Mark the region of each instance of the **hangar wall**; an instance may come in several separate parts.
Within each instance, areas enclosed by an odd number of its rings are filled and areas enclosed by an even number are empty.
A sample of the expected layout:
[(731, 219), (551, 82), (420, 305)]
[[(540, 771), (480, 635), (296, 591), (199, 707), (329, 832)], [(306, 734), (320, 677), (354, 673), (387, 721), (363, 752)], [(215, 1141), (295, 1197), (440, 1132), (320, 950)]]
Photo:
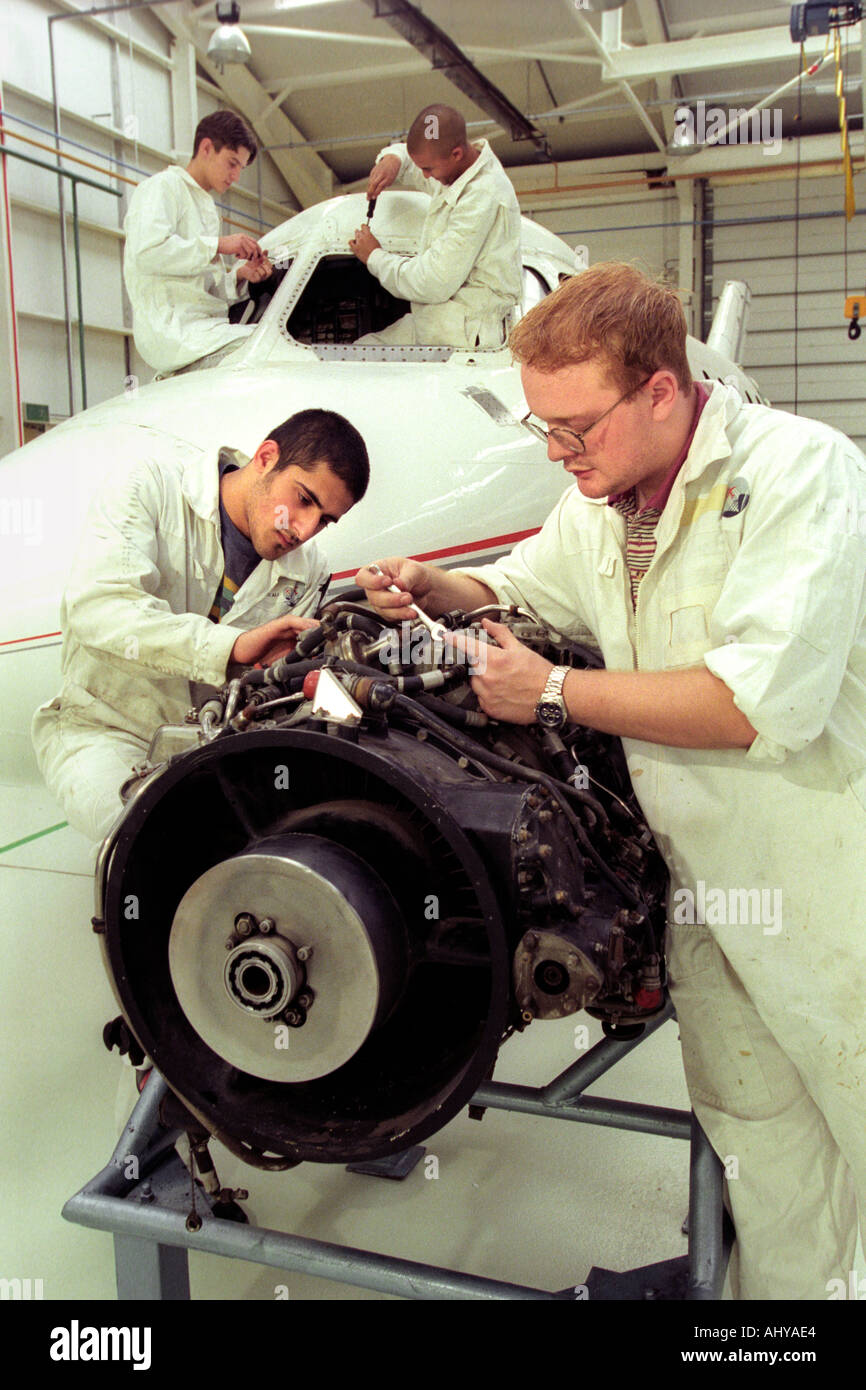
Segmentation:
[[(751, 285), (752, 301), (745, 364), (776, 406), (834, 425), (866, 450), (866, 412), (863, 407), (866, 331), (852, 342), (843, 313), (845, 296), (862, 292), (866, 282), (866, 208), (862, 207), (848, 224), (842, 214), (844, 192), (840, 174), (803, 178), (798, 196), (794, 177), (758, 183), (724, 184), (714, 189), (713, 285), (716, 296), (727, 279), (744, 279)], [(847, 238), (847, 280), (845, 272)]]

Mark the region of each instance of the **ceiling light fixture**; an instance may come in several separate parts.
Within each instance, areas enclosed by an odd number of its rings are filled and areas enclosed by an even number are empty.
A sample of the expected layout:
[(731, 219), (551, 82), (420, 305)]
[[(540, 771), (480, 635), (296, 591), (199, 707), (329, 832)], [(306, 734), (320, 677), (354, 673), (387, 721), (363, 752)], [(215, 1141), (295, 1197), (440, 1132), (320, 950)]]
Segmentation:
[(250, 44), (239, 25), (240, 7), (236, 0), (216, 0), (216, 15), (219, 27), (212, 33), (207, 50), (207, 57), (217, 65), (222, 73), (225, 64), (249, 63), (251, 55)]

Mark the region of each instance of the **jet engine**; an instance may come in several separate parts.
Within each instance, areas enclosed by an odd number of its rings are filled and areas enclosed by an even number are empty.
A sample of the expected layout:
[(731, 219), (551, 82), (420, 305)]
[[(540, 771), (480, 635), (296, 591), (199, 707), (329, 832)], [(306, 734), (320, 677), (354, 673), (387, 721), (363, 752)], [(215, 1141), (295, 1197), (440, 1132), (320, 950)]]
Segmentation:
[[(477, 708), (466, 654), (418, 626), (386, 627), (359, 603), (331, 602), (289, 655), (264, 670), (247, 670), (189, 712), (187, 724), (158, 730), (147, 761), (124, 790), (125, 810), (100, 851), (95, 924), (122, 1012), (135, 1038), (200, 1125), (250, 1162), (269, 1167), (382, 1158), (431, 1136), (465, 1106), (493, 1069), (502, 1041), (534, 1022), (588, 1009), (616, 1036), (629, 1036), (662, 1007), (665, 869), (634, 799), (619, 741), (575, 725), (557, 733), (496, 723)], [(556, 664), (599, 665), (592, 651), (565, 642), (518, 608), (446, 614), (443, 623), (486, 641), (480, 618), (492, 615)]]

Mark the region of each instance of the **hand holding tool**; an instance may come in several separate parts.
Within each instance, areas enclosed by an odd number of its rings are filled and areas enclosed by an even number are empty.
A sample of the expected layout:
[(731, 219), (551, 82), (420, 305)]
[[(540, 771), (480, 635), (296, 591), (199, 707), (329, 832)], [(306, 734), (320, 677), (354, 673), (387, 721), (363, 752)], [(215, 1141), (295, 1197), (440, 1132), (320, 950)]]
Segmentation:
[[(414, 601), (412, 606), (415, 610), (419, 621), (427, 628), (434, 640), (445, 641), (450, 635), (450, 631), (443, 624), (430, 618)], [(372, 574), (386, 577), (384, 571), (377, 564), (371, 564), (366, 567)], [(397, 585), (392, 583), (386, 587), (392, 592), (399, 593), (404, 591)]]

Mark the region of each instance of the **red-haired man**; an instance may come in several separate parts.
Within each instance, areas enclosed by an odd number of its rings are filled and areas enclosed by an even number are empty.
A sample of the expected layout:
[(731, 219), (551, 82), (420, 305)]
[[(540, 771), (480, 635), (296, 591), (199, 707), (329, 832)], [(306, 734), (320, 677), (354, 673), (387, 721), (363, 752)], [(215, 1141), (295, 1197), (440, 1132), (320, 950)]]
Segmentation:
[(522, 605), (564, 636), (594, 640), (604, 657), (604, 670), (556, 669), (496, 623), (484, 622), (496, 642), (472, 682), (482, 706), (493, 718), (516, 723), (581, 723), (622, 737), (634, 788), (671, 873), (667, 966), (693, 1108), (729, 1174), (728, 1195), (737, 1233), (728, 1279), (734, 1298), (821, 1299), (854, 1268), (858, 1208), (866, 1215), (866, 936), (863, 929), (866, 869), (866, 459), (845, 436), (822, 424), (745, 402), (731, 386), (693, 383), (685, 353), (685, 320), (676, 294), (626, 266), (609, 263), (569, 280), (528, 314), (512, 334), (533, 428), (574, 481), (540, 531), (495, 564), (452, 572), (398, 558), (378, 561), (386, 575), (358, 574), (379, 612), (402, 620), (416, 601), (431, 615), (493, 603)]

